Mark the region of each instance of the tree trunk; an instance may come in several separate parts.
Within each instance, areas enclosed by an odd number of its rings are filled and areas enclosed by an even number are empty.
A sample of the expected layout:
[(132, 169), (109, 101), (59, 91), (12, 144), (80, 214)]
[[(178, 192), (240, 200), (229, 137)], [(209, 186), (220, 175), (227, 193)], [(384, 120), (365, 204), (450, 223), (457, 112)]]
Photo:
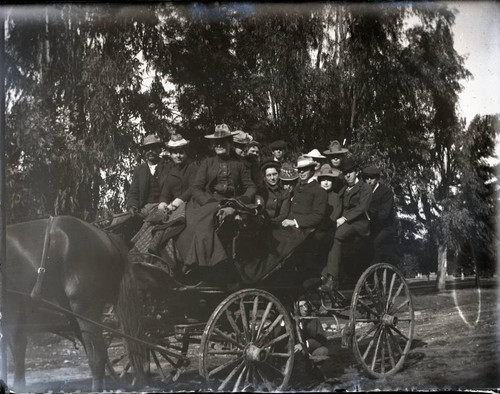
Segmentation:
[(437, 279), (436, 286), (438, 291), (444, 291), (446, 288), (447, 261), (447, 246), (440, 244), (438, 246), (438, 266)]
[(475, 284), (478, 289), (480, 286), (480, 276), (478, 263), (476, 251), (474, 244), (474, 243), (470, 237), (469, 240), (469, 244), (471, 251), (474, 264), (475, 278)]

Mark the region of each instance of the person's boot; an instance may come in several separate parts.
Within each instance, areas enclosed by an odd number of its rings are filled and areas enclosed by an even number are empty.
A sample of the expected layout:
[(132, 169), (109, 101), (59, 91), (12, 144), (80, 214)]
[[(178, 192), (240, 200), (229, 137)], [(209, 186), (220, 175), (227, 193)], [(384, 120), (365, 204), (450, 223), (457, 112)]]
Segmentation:
[(157, 231), (153, 237), (148, 248), (148, 252), (155, 255), (160, 256), (161, 254), (161, 247), (162, 235), (163, 235), (161, 231)]
[(333, 292), (334, 290), (338, 290), (339, 286), (338, 280), (333, 276), (328, 274), (326, 278), (324, 279), (323, 283), (318, 289), (319, 291), (326, 292)]

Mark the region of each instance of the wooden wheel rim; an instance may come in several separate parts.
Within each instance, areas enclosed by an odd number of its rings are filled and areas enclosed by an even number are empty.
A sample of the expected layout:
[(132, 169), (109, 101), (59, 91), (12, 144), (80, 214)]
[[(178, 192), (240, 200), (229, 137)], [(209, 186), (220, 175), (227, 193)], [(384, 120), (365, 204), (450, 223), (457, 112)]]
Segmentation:
[(370, 376), (380, 378), (394, 374), (401, 369), (410, 350), (414, 331), (414, 315), (413, 304), (409, 288), (403, 276), (393, 265), (381, 263), (370, 267), (362, 274), (356, 286), (351, 303), (351, 310), (352, 344), (357, 361)]
[[(288, 312), (277, 298), (266, 291), (254, 289), (245, 289), (231, 295), (221, 302), (212, 314), (206, 326), (201, 339), (199, 372), (209, 383), (217, 374), (225, 376), (216, 390), (223, 391), (231, 390), (240, 392), (251, 386), (255, 391), (278, 391), (285, 390), (291, 375), (294, 358), (294, 331), (292, 322)], [(209, 362), (214, 354), (223, 357), (228, 356), (224, 363), (211, 368)]]

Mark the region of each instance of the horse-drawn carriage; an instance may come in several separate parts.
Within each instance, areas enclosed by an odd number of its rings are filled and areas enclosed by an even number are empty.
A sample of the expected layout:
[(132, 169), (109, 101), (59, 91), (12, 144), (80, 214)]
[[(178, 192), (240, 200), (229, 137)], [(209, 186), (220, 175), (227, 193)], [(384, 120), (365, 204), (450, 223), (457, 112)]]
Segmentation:
[[(355, 286), (347, 284), (345, 289), (328, 293), (319, 292), (317, 282), (307, 280), (308, 265), (302, 260), (309, 256), (313, 232), (304, 232), (298, 241), (285, 247), (271, 258), (267, 256), (272, 232), (263, 231), (261, 210), (232, 204), (231, 216), (217, 223), (230, 257), (228, 261), (213, 268), (217, 276), (231, 279), (185, 286), (172, 276), (171, 268), (161, 257), (134, 258), (135, 263), (122, 271), (129, 282), (128, 268), (132, 268), (138, 281), (134, 287), (112, 283), (115, 296), (120, 288), (118, 315), (123, 329), (117, 329), (113, 313), (108, 313), (103, 327), (98, 313), (114, 301), (113, 296), (104, 292), (100, 278), (96, 278), (100, 294), (92, 283), (94, 298), (103, 293), (102, 300), (97, 300), (94, 314), (87, 314), (90, 300), (85, 299), (87, 308), (79, 307), (76, 294), (81, 291), (78, 270), (71, 268), (71, 255), (60, 254), (57, 258), (66, 262), (65, 271), (69, 272), (61, 288), (66, 296), (54, 293), (47, 296), (51, 303), (45, 301), (45, 293), (41, 291), (41, 303), (67, 315), (71, 321), (80, 323), (80, 333), (89, 328), (95, 334), (93, 338), (83, 336), (84, 344), (92, 343), (94, 349), (102, 345), (96, 338), (104, 328), (104, 347), (112, 347), (115, 354), (103, 360), (103, 354), (88, 354), (94, 383), (93, 389), (101, 390), (104, 365), (114, 379), (124, 378), (133, 370), (138, 377), (148, 372), (164, 380), (177, 379), (188, 366), (195, 350), (198, 354), (200, 374), (211, 388), (221, 391), (265, 390), (270, 391), (284, 390), (290, 382), (297, 349), (310, 354), (302, 328), (305, 321), (332, 319), (341, 328), (343, 345), (352, 347), (359, 364), (370, 376), (378, 378), (393, 374), (401, 369), (411, 347), (414, 322), (412, 299), (405, 279), (393, 265), (382, 263), (369, 266), (359, 277)], [(57, 246), (68, 246), (68, 237), (76, 237), (80, 227), (88, 232), (90, 226), (73, 218), (63, 217), (54, 219), (49, 232), (47, 221), (32, 222), (37, 230), (30, 261), (43, 262)], [(121, 250), (115, 241), (108, 241), (101, 230), (95, 229), (96, 237), (109, 248), (100, 252), (88, 233), (81, 247), (73, 248), (76, 254), (86, 254), (87, 259), (98, 258), (106, 268), (93, 266), (95, 276), (113, 274), (112, 269), (102, 256)], [(40, 275), (30, 273), (22, 284), (24, 309), (29, 302), (28, 296), (35, 283), (40, 286)], [(115, 351), (118, 338), (127, 338), (127, 351)], [(10, 240), (19, 248), (23, 240), (12, 235)], [(137, 314), (137, 299), (143, 310), (138, 319)], [(16, 255), (19, 260), (27, 255), (21, 249)], [(41, 271), (51, 270), (49, 262)], [(57, 259), (53, 251), (50, 261)], [(69, 232), (63, 228), (75, 227)], [(138, 290), (139, 298), (132, 294)]]

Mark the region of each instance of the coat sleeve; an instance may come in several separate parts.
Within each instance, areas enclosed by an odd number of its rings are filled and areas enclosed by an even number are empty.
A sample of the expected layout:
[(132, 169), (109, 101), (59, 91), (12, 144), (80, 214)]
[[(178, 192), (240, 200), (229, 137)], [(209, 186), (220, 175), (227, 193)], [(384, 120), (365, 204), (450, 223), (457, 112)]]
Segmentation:
[(354, 221), (360, 217), (360, 216), (365, 215), (371, 202), (372, 192), (371, 187), (367, 184), (363, 183), (360, 185), (359, 196), (359, 203), (343, 215), (346, 219), (349, 224)]
[(327, 203), (327, 192), (323, 189), (319, 187), (315, 192), (312, 206), (312, 210), (310, 214), (304, 215), (296, 215), (295, 218), (300, 228), (310, 228), (318, 226), (322, 221), (326, 211)]
[(139, 173), (140, 167), (137, 167), (134, 171), (130, 188), (128, 194), (127, 202), (127, 206), (128, 208), (132, 207), (139, 208), (140, 190), (140, 177)]
[(242, 184), (242, 187), (244, 191), (242, 195), (247, 201), (243, 201), (247, 203), (252, 203), (256, 194), (257, 189), (251, 178), (250, 171), (244, 164), (240, 163), (240, 176)]
[(187, 188), (179, 197), (182, 201), (187, 202), (191, 199), (192, 195), (192, 188), (199, 168), (197, 164), (195, 163), (191, 163), (185, 174), (188, 187)]
[(381, 200), (381, 204), (379, 208), (378, 212), (376, 212), (376, 218), (381, 221), (385, 221), (388, 220), (392, 212), (394, 203), (394, 196), (391, 189), (388, 187), (384, 187), (384, 188)]
[(169, 203), (173, 200), (172, 199), (170, 191), (170, 188), (168, 183), (168, 179), (165, 179), (164, 181), (161, 189), (159, 202), (161, 203), (162, 202)]
[(208, 159), (205, 159), (201, 164), (196, 174), (192, 187), (192, 196), (195, 201), (201, 206), (209, 202), (213, 197), (209, 193), (205, 191), (208, 181)]
[(280, 211), (279, 215), (271, 220), (272, 223), (276, 223), (280, 224), (283, 220), (287, 218), (289, 214), (291, 205), (291, 195), (290, 193), (286, 193), (283, 198), (283, 200), (281, 203)]

